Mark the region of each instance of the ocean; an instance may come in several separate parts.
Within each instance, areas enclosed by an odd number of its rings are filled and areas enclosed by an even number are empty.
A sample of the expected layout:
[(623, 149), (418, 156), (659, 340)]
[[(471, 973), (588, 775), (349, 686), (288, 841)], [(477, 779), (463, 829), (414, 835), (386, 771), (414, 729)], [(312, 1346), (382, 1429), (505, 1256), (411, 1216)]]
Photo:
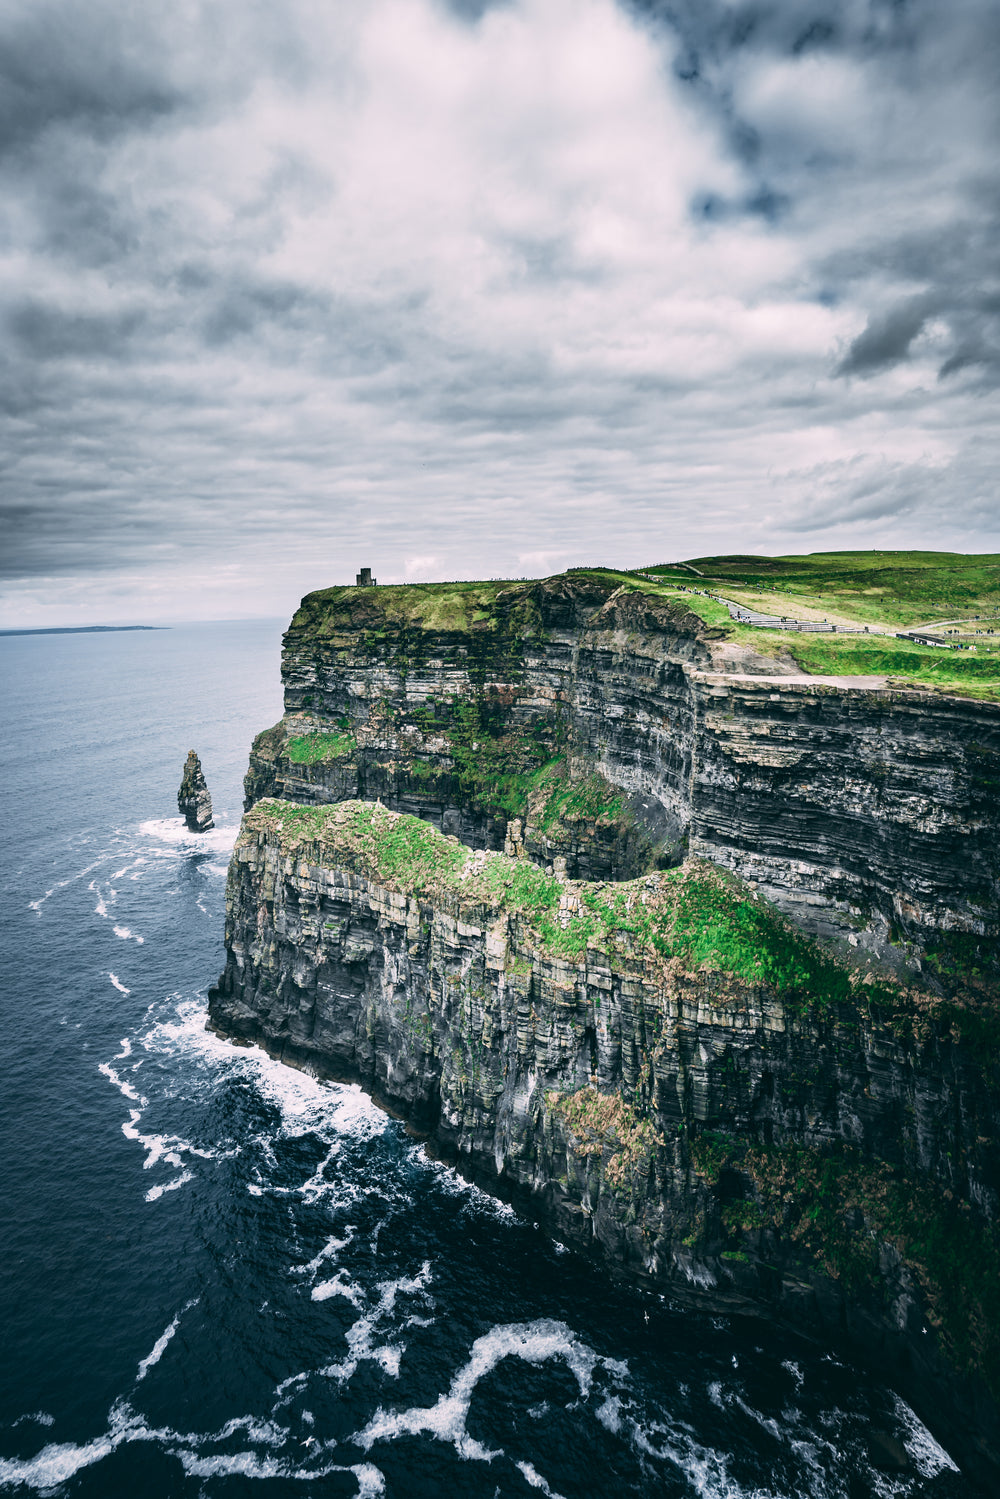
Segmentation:
[[(393, 1499), (624, 1495), (754, 1499), (961, 1498), (974, 1492), (908, 1405), (838, 1352), (767, 1325), (706, 1315), (623, 1285), (441, 1166), (357, 1089), (323, 1083), (205, 1032), (206, 990), (221, 970), (226, 864), (239, 824), (242, 778), (252, 735), (280, 717), (280, 621), (246, 621), (123, 634), (6, 637), (0, 641), (5, 789), (0, 1290), (0, 1492), (133, 1499), (386, 1495)], [(199, 752), (215, 806), (216, 830), (191, 836), (175, 810), (183, 763), (189, 747)], [(909, 1453), (910, 1471), (891, 1475), (873, 1460), (872, 1432), (889, 1433)]]

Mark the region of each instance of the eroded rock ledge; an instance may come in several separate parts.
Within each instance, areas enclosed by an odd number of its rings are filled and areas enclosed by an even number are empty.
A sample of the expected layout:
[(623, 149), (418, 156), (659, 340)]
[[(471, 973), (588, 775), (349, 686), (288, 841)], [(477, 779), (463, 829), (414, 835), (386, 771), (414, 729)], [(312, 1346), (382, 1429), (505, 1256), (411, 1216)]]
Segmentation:
[(1000, 1251), (996, 1230), (1000, 1183), (1000, 1037), (994, 1005), (973, 987), (930, 990), (877, 975), (865, 959), (852, 969), (809, 940), (758, 893), (701, 859), (620, 884), (572, 882), (504, 853), (471, 850), (423, 821), (355, 800), (319, 808), (263, 799), (246, 815), (230, 869), (227, 899), (227, 967), (210, 998), (210, 1026), (322, 1075), (359, 1081), (472, 1177), (527, 1209), (563, 1241), (600, 1253), (627, 1276), (734, 1308), (771, 1312), (832, 1335), (846, 1335), (901, 1388), (972, 1474), (988, 1484), (1000, 1471)]

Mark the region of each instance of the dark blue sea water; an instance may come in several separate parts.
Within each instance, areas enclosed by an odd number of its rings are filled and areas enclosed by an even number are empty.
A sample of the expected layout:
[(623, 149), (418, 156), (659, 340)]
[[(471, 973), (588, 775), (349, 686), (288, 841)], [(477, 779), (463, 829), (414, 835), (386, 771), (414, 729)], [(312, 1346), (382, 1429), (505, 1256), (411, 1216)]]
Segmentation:
[[(357, 1090), (324, 1084), (205, 1033), (205, 989), (221, 969), (225, 868), (238, 823), (242, 776), (252, 733), (279, 717), (279, 623), (194, 625), (156, 633), (2, 639), (4, 838), (0, 1308), (0, 1491), (135, 1499), (322, 1496), (683, 1496), (730, 1498), (968, 1495), (966, 1482), (899, 1397), (825, 1350), (763, 1326), (748, 1330), (623, 1288), (436, 1164)], [(219, 826), (201, 839), (185, 833), (174, 800), (188, 748), (201, 753)], [(894, 1478), (871, 1467), (867, 1447), (873, 1426), (895, 1433), (912, 1455), (913, 1472)]]

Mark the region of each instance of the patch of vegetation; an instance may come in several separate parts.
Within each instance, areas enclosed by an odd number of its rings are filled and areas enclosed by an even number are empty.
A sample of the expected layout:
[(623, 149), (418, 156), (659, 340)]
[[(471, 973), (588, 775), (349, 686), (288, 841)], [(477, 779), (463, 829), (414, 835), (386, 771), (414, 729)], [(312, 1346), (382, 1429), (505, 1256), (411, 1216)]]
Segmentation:
[[(703, 580), (688, 572), (687, 583), (728, 592), (738, 589), (760, 598), (758, 606), (780, 614), (792, 614), (794, 602), (831, 614), (839, 613), (864, 623), (883, 623), (903, 627), (1000, 610), (1000, 554), (969, 554), (913, 551), (863, 551), (774, 557), (754, 556), (724, 556), (691, 559), (691, 565), (703, 575)], [(684, 571), (662, 566), (645, 570), (685, 582)]]
[(607, 1149), (610, 1153), (604, 1167), (604, 1179), (617, 1191), (629, 1185), (636, 1175), (647, 1175), (656, 1148), (664, 1143), (655, 1126), (617, 1093), (603, 1095), (592, 1085), (573, 1094), (547, 1093), (547, 1101), (550, 1111), (563, 1120), (572, 1139), (575, 1153), (582, 1156), (602, 1156)]
[(805, 671), (817, 675), (882, 675), (936, 688), (952, 693), (993, 700), (1000, 699), (1000, 636), (994, 647), (977, 654), (923, 647), (903, 640), (881, 640), (877, 637), (807, 636), (780, 634), (785, 649)]
[[(988, 701), (1000, 701), (1000, 559), (955, 557), (955, 568), (913, 568), (910, 580), (911, 607), (885, 602), (880, 591), (874, 596), (845, 587), (838, 593), (836, 575), (826, 576), (820, 565), (806, 572), (806, 591), (793, 582), (764, 582), (759, 595), (732, 587), (734, 580), (721, 565), (727, 559), (701, 559), (697, 565), (706, 569), (713, 560), (721, 562), (715, 575), (700, 578), (665, 567), (648, 570), (664, 581), (656, 584), (638, 576), (634, 586), (682, 599), (689, 610), (728, 639), (768, 656), (789, 655), (803, 671), (816, 676), (881, 676), (905, 686), (911, 684)], [(982, 614), (982, 629), (996, 628), (997, 635), (980, 634), (974, 639), (975, 651), (927, 647), (891, 636), (814, 634), (746, 626), (732, 621), (725, 605), (692, 589), (713, 590), (765, 613), (840, 618), (900, 629), (933, 618), (935, 597), (938, 601), (937, 617), (943, 619)], [(792, 565), (811, 563), (814, 559), (743, 559), (744, 562), (774, 563), (781, 579), (786, 565), (793, 579), (799, 578)], [(943, 577), (967, 579), (972, 576), (976, 588), (957, 583), (954, 605), (942, 602)], [(948, 554), (885, 554), (853, 553), (859, 567), (875, 558), (938, 556)], [(847, 570), (851, 581), (863, 575)]]
[(802, 1146), (769, 1147), (734, 1137), (706, 1134), (688, 1142), (693, 1167), (710, 1185), (717, 1185), (723, 1168), (737, 1171), (752, 1187), (751, 1197), (725, 1203), (723, 1223), (733, 1233), (771, 1229), (812, 1256), (825, 1272), (852, 1288), (883, 1288), (877, 1238), (892, 1244), (925, 1293), (928, 1322), (937, 1329), (946, 1352), (958, 1368), (981, 1374), (995, 1394), (1000, 1394), (1000, 1233), (975, 1218), (966, 1204), (953, 1200), (936, 1184), (884, 1164), (864, 1163), (850, 1146), (829, 1153)]
[(318, 842), (318, 858), (354, 867), (400, 890), (454, 897), (522, 916), (536, 935), (541, 950), (570, 958), (582, 956), (590, 944), (609, 951), (624, 946), (635, 954), (679, 959), (686, 966), (730, 973), (745, 982), (772, 985), (788, 1002), (825, 1007), (851, 994), (848, 976), (763, 900), (745, 897), (735, 882), (701, 861), (639, 880), (612, 884), (564, 883), (530, 862), (491, 852), (475, 853), (422, 820), (363, 801), (308, 807), (285, 801), (261, 800), (246, 817), (241, 838), (271, 829), (279, 831), (283, 847), (292, 848), (304, 840)]
[(277, 758), (285, 745), (286, 731), (285, 719), (281, 719), (274, 725), (258, 733), (253, 740), (251, 750), (251, 755), (271, 761)]
[(566, 725), (558, 721), (536, 722), (526, 728), (511, 728), (509, 696), (495, 690), (469, 698), (452, 697), (435, 724), (446, 734), (461, 797), (471, 805), (490, 811), (501, 812), (509, 818), (525, 816), (533, 787), (550, 772), (556, 756), (552, 753), (566, 737)]
[(530, 589), (516, 580), (485, 580), (382, 586), (370, 588), (343, 586), (315, 591), (304, 598), (292, 621), (291, 630), (332, 638), (345, 631), (355, 632), (361, 624), (376, 640), (387, 631), (397, 636), (410, 628), (430, 632), (473, 633), (497, 628), (500, 599), (505, 596), (506, 611), (514, 611), (522, 628), (530, 623), (530, 608), (525, 605)]
[(924, 1041), (933, 1025), (1000, 1051), (1000, 1016), (995, 987), (984, 986), (979, 997), (947, 998), (887, 979), (876, 979), (846, 967), (743, 884), (703, 860), (689, 860), (678, 868), (619, 883), (566, 882), (551, 876), (532, 863), (495, 852), (473, 851), (420, 819), (363, 801), (311, 807), (265, 798), (245, 817), (241, 839), (275, 830), (289, 852), (304, 842), (315, 842), (317, 861), (351, 867), (401, 892), (421, 894), (480, 909), (477, 924), (504, 913), (524, 919), (540, 954), (580, 960), (591, 947), (626, 961), (660, 960), (688, 973), (711, 972), (727, 975), (738, 987), (719, 993), (719, 1003), (741, 1003), (747, 987), (769, 989), (794, 1013), (887, 1027), (901, 1040)]
[(289, 738), (285, 752), (289, 761), (295, 764), (311, 764), (322, 763), (348, 758), (354, 754), (357, 748), (357, 742), (353, 735), (348, 732), (329, 733), (317, 732)]
[[(532, 820), (543, 832), (551, 833), (557, 826), (579, 821), (606, 822), (621, 820), (626, 813), (624, 796), (601, 776), (595, 773), (579, 780), (570, 780), (565, 773), (565, 761), (559, 756), (537, 773), (529, 790)], [(541, 791), (544, 797), (539, 806), (539, 798), (530, 794)]]

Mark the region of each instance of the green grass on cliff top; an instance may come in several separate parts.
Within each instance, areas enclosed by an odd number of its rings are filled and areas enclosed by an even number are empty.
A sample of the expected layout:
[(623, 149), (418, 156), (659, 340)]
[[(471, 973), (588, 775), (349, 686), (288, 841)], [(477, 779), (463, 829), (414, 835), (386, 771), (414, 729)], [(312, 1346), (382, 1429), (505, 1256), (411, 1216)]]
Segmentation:
[[(790, 657), (802, 671), (815, 676), (872, 676), (889, 678), (891, 685), (924, 687), (955, 695), (1000, 702), (1000, 556), (927, 553), (849, 553), (800, 558), (747, 558), (695, 559), (703, 577), (666, 565), (648, 570), (662, 579), (661, 588), (680, 594), (691, 610), (728, 639), (764, 655)], [(805, 617), (818, 614), (903, 630), (917, 623), (963, 619), (969, 632), (994, 628), (999, 632), (965, 637), (976, 650), (945, 650), (887, 636), (842, 636), (759, 629), (735, 624), (724, 605), (689, 590), (694, 588), (710, 589), (766, 613)]]
[(279, 834), (282, 852), (314, 862), (351, 869), (396, 892), (434, 901), (473, 925), (486, 928), (505, 916), (519, 916), (536, 936), (540, 954), (580, 961), (588, 948), (643, 960), (678, 961), (686, 971), (716, 971), (751, 985), (765, 985), (793, 1007), (827, 1010), (847, 1003), (898, 1006), (899, 986), (870, 981), (860, 988), (858, 977), (796, 929), (761, 897), (705, 861), (690, 860), (680, 868), (617, 884), (561, 882), (531, 863), (494, 852), (475, 852), (420, 819), (365, 802), (345, 802), (317, 807), (263, 799), (245, 816), (240, 844), (267, 832)]
[(380, 586), (373, 588), (341, 586), (313, 592), (304, 598), (292, 621), (292, 628), (331, 634), (361, 626), (376, 632), (386, 626), (418, 625), (423, 630), (466, 632), (479, 625), (488, 626), (498, 595), (518, 584), (504, 580), (490, 580)]
[(705, 576), (701, 585), (693, 572), (664, 563), (644, 570), (748, 598), (757, 595), (762, 612), (794, 615), (796, 603), (825, 613), (840, 614), (867, 624), (882, 624), (902, 628), (990, 613), (1000, 609), (1000, 554), (970, 554), (912, 551), (866, 551), (774, 557), (726, 556), (691, 559), (689, 566)]

